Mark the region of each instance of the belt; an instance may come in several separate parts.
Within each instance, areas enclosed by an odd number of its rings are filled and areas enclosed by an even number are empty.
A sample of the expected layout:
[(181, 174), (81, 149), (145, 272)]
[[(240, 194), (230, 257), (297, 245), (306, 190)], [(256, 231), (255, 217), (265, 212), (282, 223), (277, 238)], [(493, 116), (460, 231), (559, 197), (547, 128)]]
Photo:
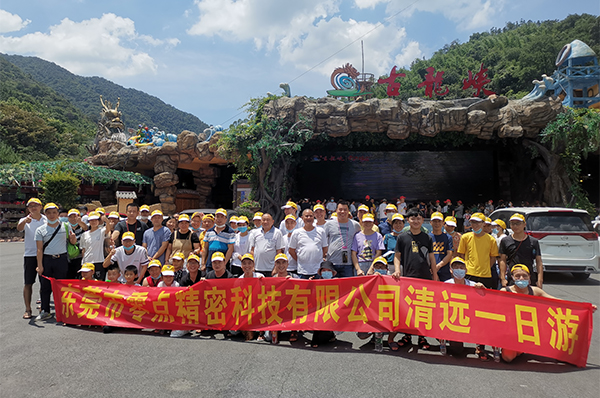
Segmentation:
[(68, 254), (66, 253), (61, 253), (63, 254), (58, 254), (54, 255), (44, 254), (45, 257), (49, 257), (55, 259), (57, 259), (63, 256), (65, 256)]

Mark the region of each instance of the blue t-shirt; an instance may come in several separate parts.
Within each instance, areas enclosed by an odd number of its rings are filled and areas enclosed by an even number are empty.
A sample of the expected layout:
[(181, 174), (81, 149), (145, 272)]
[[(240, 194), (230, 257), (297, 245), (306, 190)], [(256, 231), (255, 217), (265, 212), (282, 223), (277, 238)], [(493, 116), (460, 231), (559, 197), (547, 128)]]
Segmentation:
[[(385, 252), (391, 251), (395, 251), (396, 244), (397, 240), (397, 236), (395, 236), (391, 233), (389, 233), (384, 236), (384, 240)], [(393, 264), (394, 256), (394, 252), (386, 257), (388, 264)]]
[(226, 225), (223, 231), (217, 234), (216, 229), (215, 231), (216, 226), (206, 231), (203, 242), (208, 242), (208, 248), (207, 267), (212, 268), (212, 264), (211, 259), (213, 253), (217, 252), (221, 252), (224, 254), (226, 254), (228, 250), (228, 245), (233, 245), (235, 242), (235, 231), (228, 225)]
[[(435, 257), (436, 263), (438, 263), (443, 260), (449, 250), (452, 251), (453, 249), (452, 238), (449, 234), (445, 233), (438, 235), (434, 235), (433, 233), (429, 233), (429, 235), (432, 239), (433, 243), (433, 253)], [(449, 264), (445, 264), (438, 272), (439, 280), (444, 281), (450, 279), (452, 276), (449, 268)]]
[(44, 251), (44, 254), (49, 255), (55, 255), (67, 253), (67, 247), (68, 231), (72, 230), (68, 223), (58, 223), (56, 227), (51, 227), (47, 224), (42, 225), (36, 229), (35, 236), (35, 241), (42, 241), (45, 243), (49, 241), (58, 226), (60, 226), (60, 230), (48, 245)]
[(379, 233), (383, 236), (384, 236), (392, 232), (392, 227), (390, 223), (386, 221), (384, 221), (378, 225), (379, 231)]
[[(170, 230), (166, 227), (162, 227), (156, 231), (153, 229), (149, 229), (145, 231), (143, 237), (143, 241), (147, 246), (148, 256), (153, 257), (157, 252), (160, 248), (164, 242), (168, 242), (170, 240), (171, 234)], [(160, 264), (165, 264), (165, 252), (157, 259), (162, 263)]]

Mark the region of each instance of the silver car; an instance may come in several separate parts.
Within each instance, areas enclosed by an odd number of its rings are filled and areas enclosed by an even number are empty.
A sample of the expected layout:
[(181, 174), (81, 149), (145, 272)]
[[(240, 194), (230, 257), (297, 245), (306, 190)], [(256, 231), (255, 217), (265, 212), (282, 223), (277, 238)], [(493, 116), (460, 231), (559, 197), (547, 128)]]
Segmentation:
[(490, 216), (491, 220), (502, 219), (508, 227), (511, 214), (519, 213), (525, 216), (527, 234), (538, 239), (539, 243), (545, 272), (571, 272), (575, 278), (583, 280), (588, 278), (590, 273), (600, 273), (600, 242), (591, 222), (590, 216), (586, 211), (577, 209), (552, 207), (515, 207), (495, 210)]

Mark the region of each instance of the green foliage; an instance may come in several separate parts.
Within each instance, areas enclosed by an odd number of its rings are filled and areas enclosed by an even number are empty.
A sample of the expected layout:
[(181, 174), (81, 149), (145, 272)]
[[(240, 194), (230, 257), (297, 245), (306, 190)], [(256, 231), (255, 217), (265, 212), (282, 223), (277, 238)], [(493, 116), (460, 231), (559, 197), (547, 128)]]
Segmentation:
[(581, 162), (582, 158), (587, 158), (587, 154), (597, 152), (600, 147), (600, 112), (596, 109), (576, 108), (567, 108), (566, 112), (559, 114), (555, 120), (547, 125), (541, 134), (542, 142), (550, 145), (552, 151), (560, 155), (563, 166), (571, 182), (571, 191), (575, 199), (575, 207), (585, 209), (591, 214), (595, 214), (594, 207), (590, 202), (586, 193), (580, 184)]
[(2, 55), (0, 58), (4, 58), (28, 74), (37, 81), (54, 89), (81, 111), (91, 120), (95, 122), (99, 119), (101, 108), (99, 96), (116, 104), (117, 98), (121, 97), (121, 105), (118, 109), (123, 112), (123, 121), (127, 127), (137, 129), (138, 124), (145, 124), (151, 127), (155, 126), (168, 133), (178, 134), (184, 130), (188, 130), (199, 133), (209, 126), (193, 115), (179, 110), (155, 97), (134, 89), (128, 89), (99, 77), (84, 77), (75, 75), (55, 64), (36, 57), (26, 57), (15, 55)]
[(71, 172), (61, 167), (57, 167), (57, 169), (52, 173), (45, 174), (41, 182), (41, 187), (43, 188), (42, 199), (45, 203), (53, 202), (62, 207), (68, 209), (76, 206), (78, 197), (78, 191), (81, 180)]
[(0, 164), (11, 163), (16, 163), (20, 161), (20, 157), (14, 152), (13, 148), (8, 145), (4, 142), (0, 140)]
[[(473, 87), (463, 91), (463, 79), (468, 78), (469, 69), (474, 74), (478, 72), (481, 64), (488, 69), (487, 74), (491, 82), (486, 85), (487, 89), (512, 99), (521, 98), (533, 89), (532, 79), (540, 79), (542, 74), (551, 75), (556, 68), (554, 64), (557, 55), (564, 45), (578, 39), (589, 45), (596, 53), (600, 55), (600, 17), (587, 14), (569, 16), (561, 21), (546, 21), (542, 22), (524, 21), (509, 23), (502, 29), (494, 28), (487, 32), (473, 34), (465, 44), (454, 41), (435, 53), (429, 60), (415, 59), (409, 69), (397, 70), (407, 75), (403, 78), (396, 78), (401, 84), (399, 98), (405, 100), (411, 97), (424, 97), (424, 88), (417, 88), (427, 73), (426, 68), (434, 67), (436, 72), (444, 71), (442, 87), (449, 87), (449, 93), (443, 97), (435, 97), (432, 99), (445, 99), (473, 97), (474, 91)], [(386, 85), (375, 84), (374, 90), (376, 98), (387, 98)]]

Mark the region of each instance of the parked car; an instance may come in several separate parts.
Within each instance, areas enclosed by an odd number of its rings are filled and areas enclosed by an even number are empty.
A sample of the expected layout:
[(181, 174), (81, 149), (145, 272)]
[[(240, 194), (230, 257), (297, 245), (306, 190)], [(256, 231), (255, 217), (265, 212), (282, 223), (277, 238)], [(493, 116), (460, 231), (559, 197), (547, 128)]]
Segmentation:
[(526, 233), (539, 240), (541, 253), (545, 272), (570, 272), (575, 278), (583, 280), (588, 278), (591, 273), (600, 273), (600, 242), (598, 238), (598, 233), (594, 231), (589, 214), (585, 210), (553, 207), (519, 207), (499, 209), (493, 212), (490, 216), (491, 220), (502, 219), (508, 227), (511, 215), (515, 213), (524, 214), (526, 221)]

